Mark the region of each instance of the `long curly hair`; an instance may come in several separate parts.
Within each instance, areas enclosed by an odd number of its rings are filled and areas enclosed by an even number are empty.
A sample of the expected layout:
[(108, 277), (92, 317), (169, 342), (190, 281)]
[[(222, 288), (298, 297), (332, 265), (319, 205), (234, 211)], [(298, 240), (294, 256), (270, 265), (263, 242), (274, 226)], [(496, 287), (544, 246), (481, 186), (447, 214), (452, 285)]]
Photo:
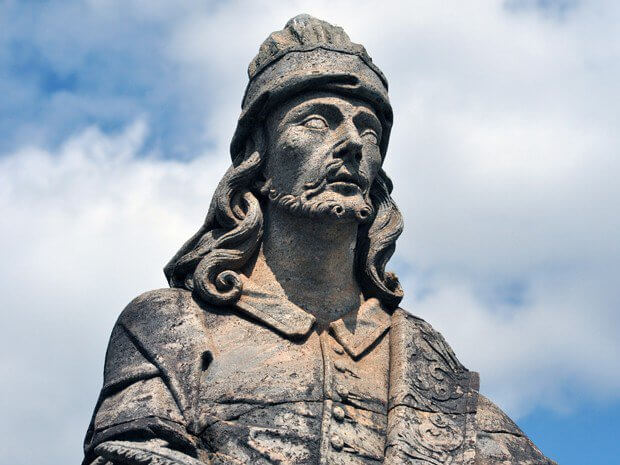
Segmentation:
[[(250, 137), (245, 151), (234, 157), (233, 163), (221, 180), (215, 192), (204, 224), (182, 247), (163, 269), (171, 287), (184, 288), (192, 291), (205, 301), (217, 305), (230, 305), (235, 303), (242, 291), (243, 284), (239, 275), (244, 267), (258, 251), (263, 237), (263, 219), (264, 197), (257, 186), (264, 159), (264, 136), (262, 128)], [(391, 197), (392, 182), (381, 168), (369, 190), (374, 216), (359, 226), (355, 252), (355, 273), (365, 298), (376, 297), (388, 308), (395, 309), (403, 298), (403, 291), (395, 274), (384, 270), (395, 249), (395, 244), (403, 229), (402, 215)]]

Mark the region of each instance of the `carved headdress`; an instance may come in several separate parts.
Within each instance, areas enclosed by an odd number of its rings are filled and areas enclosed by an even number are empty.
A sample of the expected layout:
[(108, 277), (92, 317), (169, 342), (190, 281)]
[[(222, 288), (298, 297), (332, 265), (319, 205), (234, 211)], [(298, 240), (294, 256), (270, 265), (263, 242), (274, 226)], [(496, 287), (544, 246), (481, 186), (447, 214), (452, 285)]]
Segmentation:
[[(239, 273), (259, 248), (263, 232), (262, 195), (255, 185), (265, 159), (263, 124), (270, 111), (280, 103), (299, 93), (322, 90), (366, 100), (374, 109), (383, 127), (380, 145), (382, 156), (386, 154), (393, 117), (387, 93), (387, 82), (382, 72), (373, 63), (363, 46), (353, 43), (341, 28), (307, 15), (298, 15), (287, 22), (283, 30), (272, 33), (263, 43), (248, 69), (249, 81), (242, 102), (242, 111), (231, 144), (232, 165), (218, 185), (204, 224), (183, 246), (166, 266), (164, 271), (171, 286), (192, 290), (202, 299), (217, 305), (233, 304), (239, 297), (244, 286)], [(393, 184), (381, 169), (370, 190), (370, 199), (374, 208), (374, 215), (368, 223), (359, 227), (356, 249), (356, 274), (365, 297), (377, 297), (389, 308), (395, 308), (402, 298), (402, 290), (395, 275), (385, 272), (385, 266), (394, 251), (395, 242), (402, 231), (402, 218), (390, 195)]]
[(341, 27), (335, 26), (306, 14), (301, 14), (289, 20), (283, 30), (274, 32), (264, 41), (248, 68), (249, 81), (242, 102), (242, 112), (231, 145), (231, 154), (233, 159), (244, 150), (244, 140), (248, 133), (279, 103), (295, 94), (310, 90), (324, 90), (352, 96), (368, 101), (374, 108), (382, 124), (381, 153), (386, 154), (393, 117), (388, 97), (388, 85), (385, 76), (373, 62), (363, 46), (352, 42)]

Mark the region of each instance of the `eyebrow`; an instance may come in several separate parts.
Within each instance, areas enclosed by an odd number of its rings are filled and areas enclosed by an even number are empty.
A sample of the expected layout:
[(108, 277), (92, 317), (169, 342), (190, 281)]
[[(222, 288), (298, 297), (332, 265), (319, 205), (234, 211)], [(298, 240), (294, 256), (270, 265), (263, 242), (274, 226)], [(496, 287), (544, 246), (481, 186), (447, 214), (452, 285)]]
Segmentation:
[(318, 113), (326, 116), (331, 119), (340, 120), (343, 118), (343, 114), (337, 106), (329, 103), (321, 102), (305, 102), (288, 112), (284, 119), (289, 120), (295, 120), (313, 113)]
[(366, 108), (362, 107), (357, 110), (355, 115), (353, 117), (353, 122), (357, 125), (361, 123), (365, 123), (366, 124), (377, 131), (379, 136), (383, 135), (382, 134), (382, 127), (381, 123), (376, 115), (372, 112)]

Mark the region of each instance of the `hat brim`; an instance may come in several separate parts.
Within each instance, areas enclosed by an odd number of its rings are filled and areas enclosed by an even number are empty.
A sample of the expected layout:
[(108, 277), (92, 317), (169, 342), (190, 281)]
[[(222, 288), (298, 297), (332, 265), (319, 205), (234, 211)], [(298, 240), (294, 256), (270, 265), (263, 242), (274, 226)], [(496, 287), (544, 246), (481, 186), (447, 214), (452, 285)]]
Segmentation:
[(282, 102), (298, 94), (310, 91), (322, 90), (366, 100), (373, 108), (382, 125), (382, 136), (380, 144), (381, 153), (385, 158), (393, 119), (392, 109), (388, 99), (387, 90), (381, 77), (358, 56), (324, 49), (316, 49), (309, 51), (297, 51), (286, 54), (252, 79), (248, 85), (243, 101), (242, 110), (231, 144), (230, 150), (233, 161), (244, 152), (246, 139), (253, 129), (262, 122), (272, 109)]

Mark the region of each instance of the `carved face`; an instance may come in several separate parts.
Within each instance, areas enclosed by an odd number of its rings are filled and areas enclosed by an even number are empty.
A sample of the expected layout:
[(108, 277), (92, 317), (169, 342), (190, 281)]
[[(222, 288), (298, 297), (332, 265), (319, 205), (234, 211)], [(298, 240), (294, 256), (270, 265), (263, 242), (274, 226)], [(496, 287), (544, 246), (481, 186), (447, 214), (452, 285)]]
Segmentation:
[(382, 162), (379, 144), (381, 137), (381, 124), (371, 106), (362, 100), (324, 92), (314, 92), (300, 95), (284, 103), (267, 118), (267, 155), (263, 174), (267, 180), (266, 191), (272, 199), (301, 213), (314, 213), (329, 212), (339, 218), (364, 220), (370, 216), (372, 209), (368, 196), (370, 187), (377, 174)]

